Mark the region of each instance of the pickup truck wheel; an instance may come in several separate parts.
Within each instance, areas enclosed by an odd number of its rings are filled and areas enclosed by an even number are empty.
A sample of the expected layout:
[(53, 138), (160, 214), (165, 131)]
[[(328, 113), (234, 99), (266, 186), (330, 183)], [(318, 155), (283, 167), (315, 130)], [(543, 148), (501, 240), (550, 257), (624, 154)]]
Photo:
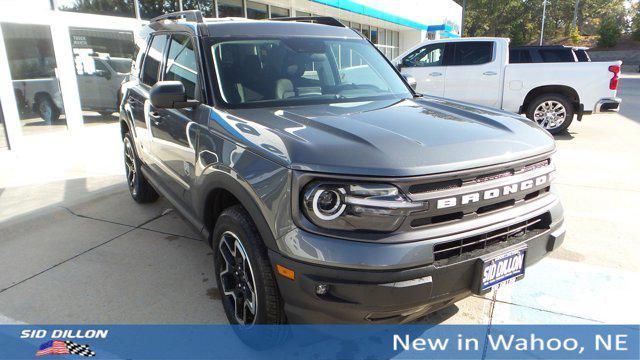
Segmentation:
[(60, 116), (60, 111), (48, 95), (40, 96), (37, 101), (36, 106), (37, 111), (40, 117), (49, 125), (58, 120)]
[(542, 127), (550, 133), (555, 135), (564, 132), (572, 122), (574, 114), (574, 110), (572, 105), (566, 97), (560, 94), (545, 94), (535, 98), (529, 105), (527, 113), (528, 118), (537, 122)]
[(224, 309), (229, 323), (244, 325), (250, 327), (255, 324), (280, 324), (285, 322), (284, 312), (281, 299), (272, 267), (267, 254), (267, 250), (249, 214), (238, 204), (223, 211), (217, 220), (213, 235), (213, 241), (215, 274)]
[(128, 187), (131, 195), (134, 200), (139, 203), (148, 203), (156, 201), (158, 199), (159, 195), (146, 179), (140, 170), (140, 162), (135, 151), (133, 140), (130, 133), (126, 133), (123, 140), (124, 144), (124, 157), (126, 178)]

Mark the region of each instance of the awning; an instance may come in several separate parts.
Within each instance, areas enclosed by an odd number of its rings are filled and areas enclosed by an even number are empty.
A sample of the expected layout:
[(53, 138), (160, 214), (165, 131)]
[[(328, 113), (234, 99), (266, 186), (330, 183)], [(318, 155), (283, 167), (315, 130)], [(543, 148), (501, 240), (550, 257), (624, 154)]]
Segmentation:
[(317, 3), (352, 12), (356, 14), (363, 15), (385, 21), (412, 28), (421, 30), (432, 31), (436, 31), (441, 30), (449, 32), (453, 29), (450, 25), (443, 24), (435, 25), (424, 24), (392, 14), (356, 2), (351, 0), (309, 0), (316, 3)]

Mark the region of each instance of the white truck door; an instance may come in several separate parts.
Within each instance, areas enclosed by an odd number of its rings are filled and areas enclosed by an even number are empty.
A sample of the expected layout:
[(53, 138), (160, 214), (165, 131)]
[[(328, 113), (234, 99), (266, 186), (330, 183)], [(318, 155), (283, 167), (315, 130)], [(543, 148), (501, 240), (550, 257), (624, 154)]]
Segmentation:
[(417, 91), (429, 95), (441, 97), (444, 96), (445, 88), (446, 67), (444, 65), (444, 55), (445, 43), (432, 43), (420, 47), (409, 53), (401, 59), (401, 73), (413, 76), (417, 81)]
[(502, 87), (502, 64), (496, 42), (487, 40), (485, 41), (462, 41), (449, 43), (452, 54), (448, 57), (447, 65), (444, 97), (480, 105), (499, 108), (501, 103)]

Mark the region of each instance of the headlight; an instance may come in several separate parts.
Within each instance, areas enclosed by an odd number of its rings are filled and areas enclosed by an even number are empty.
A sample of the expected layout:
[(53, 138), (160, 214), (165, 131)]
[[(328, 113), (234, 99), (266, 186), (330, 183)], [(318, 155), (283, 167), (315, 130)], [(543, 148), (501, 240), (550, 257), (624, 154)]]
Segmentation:
[(402, 195), (396, 186), (385, 184), (363, 183), (312, 182), (304, 188), (302, 209), (305, 215), (313, 224), (323, 228), (339, 230), (362, 230), (388, 232), (396, 230), (408, 214), (413, 211), (424, 209), (424, 202), (412, 202)]

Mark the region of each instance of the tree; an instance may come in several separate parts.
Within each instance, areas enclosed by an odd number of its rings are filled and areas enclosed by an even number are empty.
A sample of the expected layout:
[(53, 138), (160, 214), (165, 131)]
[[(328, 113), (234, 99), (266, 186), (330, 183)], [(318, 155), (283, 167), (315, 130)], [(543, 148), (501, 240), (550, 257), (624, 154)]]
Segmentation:
[(640, 3), (636, 3), (635, 6), (635, 16), (634, 14), (632, 25), (633, 23), (632, 38), (633, 40), (640, 41)]
[(616, 46), (618, 42), (621, 35), (621, 29), (619, 24), (616, 18), (610, 16), (603, 19), (600, 25), (598, 32), (598, 46), (605, 47), (612, 47)]
[(577, 26), (571, 28), (569, 36), (570, 36), (570, 40), (573, 45), (578, 45), (580, 42), (582, 37), (581, 36), (579, 29), (578, 30)]

